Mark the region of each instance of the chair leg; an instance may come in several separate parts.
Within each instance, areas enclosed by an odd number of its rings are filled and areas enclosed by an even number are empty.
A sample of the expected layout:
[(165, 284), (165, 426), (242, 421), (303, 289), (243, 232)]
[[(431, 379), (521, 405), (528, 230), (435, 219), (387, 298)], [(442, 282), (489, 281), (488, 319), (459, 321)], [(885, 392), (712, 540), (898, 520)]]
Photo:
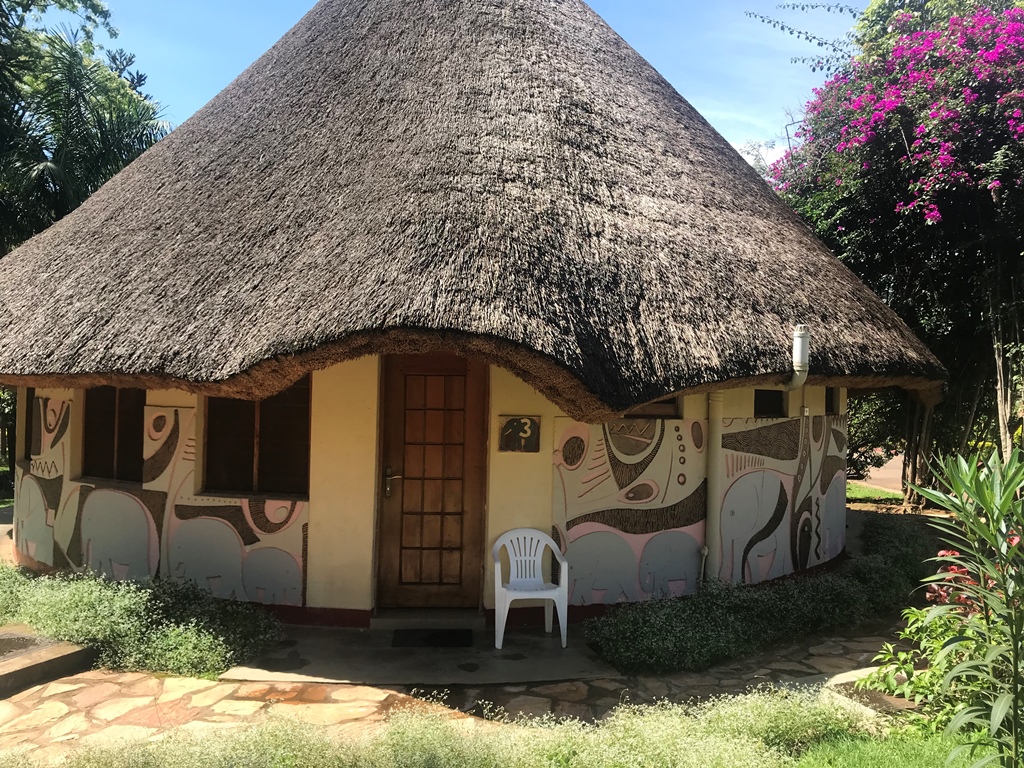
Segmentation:
[(495, 612), (495, 648), (501, 651), (503, 644), (503, 639), (509, 606), (509, 602), (505, 596), (496, 599)]
[(561, 600), (556, 603), (558, 611), (558, 616), (561, 638), (561, 644), (562, 648), (567, 648), (567, 603)]
[(552, 632), (553, 624), (553, 606), (554, 601), (546, 598), (544, 602), (545, 620), (545, 631), (550, 634)]

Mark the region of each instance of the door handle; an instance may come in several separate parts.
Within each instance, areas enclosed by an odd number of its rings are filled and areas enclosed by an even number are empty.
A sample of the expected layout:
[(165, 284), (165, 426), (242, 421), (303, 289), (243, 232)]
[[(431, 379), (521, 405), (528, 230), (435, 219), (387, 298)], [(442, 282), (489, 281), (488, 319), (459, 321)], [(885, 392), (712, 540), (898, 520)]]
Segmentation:
[(402, 476), (393, 474), (392, 468), (389, 466), (385, 468), (384, 481), (384, 492), (386, 498), (391, 498), (392, 492), (392, 484), (394, 480), (399, 480), (403, 479)]

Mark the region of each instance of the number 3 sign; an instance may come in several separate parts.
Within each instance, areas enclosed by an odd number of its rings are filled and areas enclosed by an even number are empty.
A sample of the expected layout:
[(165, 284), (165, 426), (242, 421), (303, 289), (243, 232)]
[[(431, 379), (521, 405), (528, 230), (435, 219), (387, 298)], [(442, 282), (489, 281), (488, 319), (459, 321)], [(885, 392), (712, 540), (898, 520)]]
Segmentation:
[(499, 452), (515, 452), (536, 453), (540, 451), (540, 417), (512, 416), (500, 416), (500, 429)]

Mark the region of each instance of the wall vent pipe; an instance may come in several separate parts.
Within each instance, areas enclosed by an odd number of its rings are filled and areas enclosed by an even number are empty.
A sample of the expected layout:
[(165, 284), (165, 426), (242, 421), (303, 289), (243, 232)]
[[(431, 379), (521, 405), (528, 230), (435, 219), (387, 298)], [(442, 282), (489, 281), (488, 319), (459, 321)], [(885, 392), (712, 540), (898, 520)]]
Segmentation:
[(808, 376), (809, 369), (810, 333), (807, 325), (798, 325), (794, 328), (793, 337), (793, 349), (792, 356), (793, 374), (791, 379), (786, 385), (786, 390), (794, 390), (803, 386)]

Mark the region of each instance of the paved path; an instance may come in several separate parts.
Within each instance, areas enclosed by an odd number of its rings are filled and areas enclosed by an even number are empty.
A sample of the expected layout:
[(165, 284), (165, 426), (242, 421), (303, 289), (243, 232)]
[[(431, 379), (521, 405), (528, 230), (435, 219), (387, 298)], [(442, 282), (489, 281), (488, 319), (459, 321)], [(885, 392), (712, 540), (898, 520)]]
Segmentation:
[(241, 727), (269, 715), (288, 717), (325, 727), (338, 736), (377, 728), (388, 712), (396, 706), (425, 706), (422, 702), (395, 691), (357, 686), (330, 686), (310, 684), (243, 684), (174, 677), (163, 678), (141, 673), (117, 673), (95, 670), (33, 688), (0, 702), (0, 750), (26, 754), (42, 762), (56, 761), (77, 745), (100, 746), (154, 738), (173, 728), (202, 733)]
[(879, 468), (871, 468), (862, 484), (898, 493), (903, 492), (902, 481), (904, 459), (903, 454), (899, 454)]
[[(414, 689), (343, 685), (223, 682), (94, 670), (30, 689), (0, 702), (0, 751), (12, 750), (45, 762), (55, 761), (79, 745), (100, 746), (127, 740), (153, 739), (174, 728), (203, 732), (237, 728), (270, 716), (292, 717), (321, 727), (338, 736), (359, 734), (378, 729), (389, 712), (399, 706), (429, 706), (410, 695)], [(892, 630), (869, 636), (814, 638), (700, 673), (683, 673), (662, 677), (618, 677), (593, 680), (507, 686), (451, 687), (448, 700), (454, 718), (483, 713), (482, 701), (495, 704), (511, 716), (551, 714), (593, 721), (624, 702), (643, 703), (665, 698), (680, 701), (742, 691), (760, 683), (819, 683), (833, 675), (869, 665), (882, 643), (893, 640)]]

